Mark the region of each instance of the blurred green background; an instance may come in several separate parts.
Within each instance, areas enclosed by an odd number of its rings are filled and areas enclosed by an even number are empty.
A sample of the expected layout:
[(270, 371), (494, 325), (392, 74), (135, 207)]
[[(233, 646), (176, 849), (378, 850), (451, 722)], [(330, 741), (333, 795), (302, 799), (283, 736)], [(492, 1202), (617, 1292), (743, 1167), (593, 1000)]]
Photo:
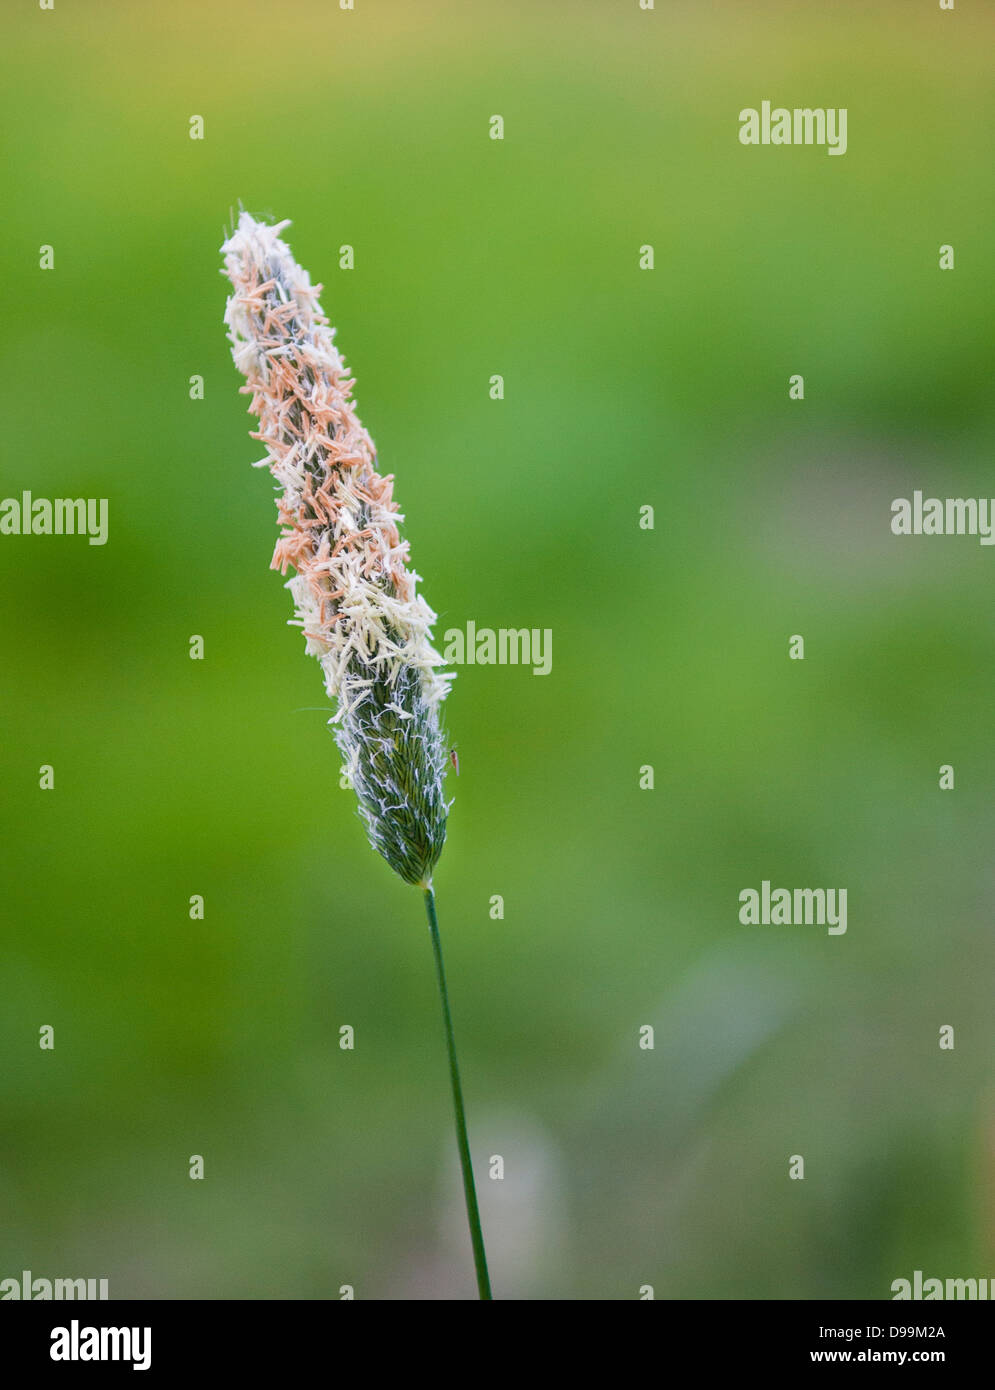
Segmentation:
[[(554, 671), (463, 667), (446, 710), (462, 768), (436, 885), (496, 1296), (545, 1299), (718, 1298), (886, 1298), (896, 1277), (995, 1275), (993, 552), (972, 538), (895, 539), (888, 526), (895, 496), (992, 496), (992, 6), (891, 3), (534, 3), (201, 3), (58, 5), (51, 13), (23, 4), (3, 18), (4, 294), (2, 495), (109, 497), (110, 541), (2, 536), (2, 954), (0, 962), (0, 1275), (109, 1277), (112, 1298), (338, 1298), (472, 1298), (439, 1011), (421, 902), (368, 847), (339, 771), (317, 664), (307, 656), (271, 558), (276, 512), (223, 330), (219, 247), (233, 207), (294, 222), (286, 237), (323, 293), (384, 470), (393, 473), (415, 564), (440, 626), (551, 627)], [(849, 932), (740, 926), (738, 892), (762, 881), (849, 889)], [(742, 148), (737, 113), (763, 101), (849, 109), (849, 150)], [(955, 245), (956, 271), (938, 270), (940, 244)], [(806, 401), (787, 399), (793, 372), (805, 374)], [(955, 791), (937, 789), (941, 763), (955, 765)], [(805, 662), (786, 657), (793, 633), (805, 635)], [(956, 1027), (956, 1050), (939, 1051), (940, 1025)], [(791, 1154), (805, 1156), (805, 1181), (787, 1179)], [(355, 1052), (338, 1049), (340, 1025), (356, 1028)], [(38, 270), (39, 245), (55, 247), (55, 270)], [(656, 506), (656, 530), (637, 527), (642, 504)]]

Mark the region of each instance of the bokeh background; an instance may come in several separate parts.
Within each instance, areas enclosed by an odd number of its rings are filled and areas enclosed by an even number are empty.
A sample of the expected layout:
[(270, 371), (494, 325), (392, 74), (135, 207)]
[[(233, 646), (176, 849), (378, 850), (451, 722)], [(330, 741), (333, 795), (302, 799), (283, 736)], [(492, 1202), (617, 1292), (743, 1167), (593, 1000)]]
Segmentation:
[[(440, 625), (552, 628), (554, 671), (463, 667), (447, 710), (462, 769), (436, 884), (496, 1296), (543, 1299), (724, 1298), (887, 1298), (896, 1277), (995, 1275), (993, 551), (970, 538), (896, 539), (888, 527), (895, 496), (993, 496), (992, 4), (696, 3), (357, 0), (352, 13), (328, 1), (59, 4), (12, 7), (3, 20), (4, 308), (0, 495), (109, 497), (111, 539), (0, 537), (2, 750), (0, 1009), (0, 1275), (109, 1277), (112, 1297), (216, 1298), (473, 1297), (439, 1015), (422, 904), (368, 848), (339, 770), (317, 665), (307, 657), (271, 558), (276, 510), (224, 335), (219, 248), (233, 208), (294, 222), (286, 236), (324, 294), (385, 471), (393, 471), (415, 563)], [(773, 103), (849, 108), (849, 152), (740, 147), (738, 110)], [(762, 881), (849, 889), (849, 931), (740, 926), (737, 894)], [(942, 243), (955, 245), (956, 271), (937, 269)], [(805, 1181), (788, 1180), (790, 1155), (805, 1156)], [(806, 380), (805, 402), (787, 399), (793, 372)]]

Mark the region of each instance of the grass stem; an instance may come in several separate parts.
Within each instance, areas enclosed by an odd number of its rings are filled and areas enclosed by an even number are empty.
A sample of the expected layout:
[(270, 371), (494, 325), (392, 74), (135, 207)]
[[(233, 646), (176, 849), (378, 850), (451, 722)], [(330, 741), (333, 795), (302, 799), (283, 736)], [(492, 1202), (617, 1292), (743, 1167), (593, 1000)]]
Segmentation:
[(470, 1153), (452, 1020), (450, 1010), (433, 888), (426, 886), (424, 891), (439, 990), (442, 1005), (455, 1113), (457, 1136), (466, 1202), (467, 1215), (473, 1251), (480, 1300), (492, 1299)]

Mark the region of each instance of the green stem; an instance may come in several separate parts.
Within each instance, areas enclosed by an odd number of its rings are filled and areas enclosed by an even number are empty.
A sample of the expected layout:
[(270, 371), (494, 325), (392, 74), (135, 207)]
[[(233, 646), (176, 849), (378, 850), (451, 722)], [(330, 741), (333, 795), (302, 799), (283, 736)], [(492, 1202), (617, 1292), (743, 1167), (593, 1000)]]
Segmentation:
[(424, 891), (444, 1020), (456, 1122), (457, 1136), (465, 1195), (468, 1222), (471, 1237), (480, 1300), (492, 1299), (469, 1146), (453, 1027), (450, 1011), (434, 896), (431, 886), (425, 886)]

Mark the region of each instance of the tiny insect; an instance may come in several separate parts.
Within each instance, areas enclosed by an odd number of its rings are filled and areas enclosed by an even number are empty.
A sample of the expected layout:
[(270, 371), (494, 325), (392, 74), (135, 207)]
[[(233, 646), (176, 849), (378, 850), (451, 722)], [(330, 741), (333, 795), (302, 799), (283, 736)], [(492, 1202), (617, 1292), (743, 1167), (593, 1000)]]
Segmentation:
[(449, 751), (449, 760), (456, 773), (459, 777), (459, 760), (456, 746), (454, 745)]

